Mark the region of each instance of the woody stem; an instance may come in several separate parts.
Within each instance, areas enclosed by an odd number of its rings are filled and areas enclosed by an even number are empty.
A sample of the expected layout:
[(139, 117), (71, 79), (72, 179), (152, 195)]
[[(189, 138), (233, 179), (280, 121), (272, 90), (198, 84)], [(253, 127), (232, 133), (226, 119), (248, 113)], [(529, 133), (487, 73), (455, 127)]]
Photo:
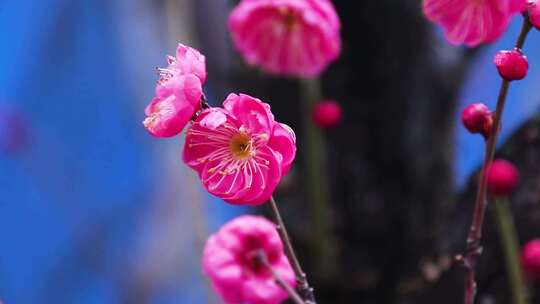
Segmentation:
[(285, 246), (285, 252), (288, 259), (292, 266), (295, 273), (298, 284), (297, 288), (305, 301), (305, 304), (316, 304), (314, 295), (313, 290), (310, 286), (307, 280), (307, 277), (301, 266), (299, 261), (296, 255), (286, 228), (276, 203), (273, 197), (271, 197), (269, 203), (276, 222), (277, 226), (276, 228)]
[(256, 256), (257, 261), (267, 269), (272, 275), (278, 284), (282, 287), (284, 291), (286, 291), (291, 299), (297, 304), (306, 304), (297, 292), (290, 286), (272, 266), (268, 261), (264, 252), (258, 252)]

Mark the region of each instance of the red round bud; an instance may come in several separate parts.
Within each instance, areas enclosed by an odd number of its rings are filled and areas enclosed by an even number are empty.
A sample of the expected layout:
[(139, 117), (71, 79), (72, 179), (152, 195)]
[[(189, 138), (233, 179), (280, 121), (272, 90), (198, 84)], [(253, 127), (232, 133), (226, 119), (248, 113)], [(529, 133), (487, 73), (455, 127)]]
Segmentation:
[(524, 78), (527, 74), (529, 65), (526, 57), (519, 48), (512, 50), (504, 50), (500, 51), (495, 55), (494, 59), (494, 63), (496, 66), (501, 77), (509, 81), (516, 80), (520, 80)]
[(511, 194), (516, 188), (519, 181), (519, 173), (515, 166), (511, 163), (505, 160), (496, 160), (486, 169), (487, 185), (488, 189), (491, 194), (498, 196), (507, 196)]
[(342, 118), (342, 109), (340, 105), (336, 102), (332, 100), (327, 100), (319, 102), (315, 105), (312, 111), (312, 119), (315, 125), (322, 129), (329, 129), (334, 128), (341, 122)]
[(536, 29), (540, 30), (540, 4), (539, 4), (535, 2), (531, 2), (528, 7), (528, 11), (529, 19), (531, 23)]
[(492, 115), (489, 109), (485, 104), (481, 103), (475, 103), (471, 104), (464, 109), (461, 116), (463, 124), (468, 131), (473, 134), (481, 133), (486, 139), (491, 132), (493, 122)]
[(521, 260), (523, 271), (527, 277), (533, 280), (540, 280), (540, 239), (535, 239), (526, 243), (523, 247), (521, 253)]

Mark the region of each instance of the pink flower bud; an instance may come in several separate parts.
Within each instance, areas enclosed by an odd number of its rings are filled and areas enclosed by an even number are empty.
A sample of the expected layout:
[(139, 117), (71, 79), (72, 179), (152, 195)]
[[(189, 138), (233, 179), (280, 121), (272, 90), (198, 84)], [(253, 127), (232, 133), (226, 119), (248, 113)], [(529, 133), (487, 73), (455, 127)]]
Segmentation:
[(500, 51), (495, 55), (494, 59), (494, 63), (498, 70), (501, 77), (509, 81), (516, 80), (520, 80), (524, 78), (527, 74), (529, 65), (526, 57), (521, 50), (517, 48), (513, 50), (504, 50)]
[(342, 119), (342, 108), (337, 102), (330, 100), (318, 102), (314, 107), (312, 113), (312, 119), (315, 125), (322, 129), (328, 129), (335, 128), (339, 124)]
[(489, 192), (496, 196), (507, 196), (511, 194), (516, 188), (519, 181), (519, 173), (513, 164), (505, 160), (496, 160), (486, 169), (487, 185)]
[(528, 242), (523, 246), (521, 254), (521, 261), (524, 273), (528, 276), (527, 277), (533, 280), (540, 280), (540, 239), (535, 239)]
[(528, 9), (529, 19), (531, 23), (536, 29), (540, 30), (540, 5), (535, 2), (533, 2), (529, 5)]
[(490, 134), (492, 129), (492, 125), (493, 121), (491, 113), (489, 109), (485, 104), (481, 103), (475, 103), (471, 104), (464, 109), (462, 113), (462, 121), (465, 127), (470, 133), (474, 134), (478, 133), (482, 134), (486, 138), (488, 138)]

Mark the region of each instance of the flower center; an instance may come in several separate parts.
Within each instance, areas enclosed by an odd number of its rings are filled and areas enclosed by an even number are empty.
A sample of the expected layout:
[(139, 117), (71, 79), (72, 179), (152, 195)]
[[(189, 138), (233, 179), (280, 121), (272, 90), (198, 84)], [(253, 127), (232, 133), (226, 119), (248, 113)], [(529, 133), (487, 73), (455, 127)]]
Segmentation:
[(238, 160), (244, 160), (249, 158), (255, 155), (255, 151), (253, 147), (253, 142), (251, 138), (246, 133), (242, 132), (237, 134), (232, 137), (229, 146), (230, 150), (233, 156)]
[(295, 12), (287, 7), (280, 7), (279, 10), (279, 12), (283, 19), (286, 27), (288, 29), (292, 28), (292, 27), (295, 23)]

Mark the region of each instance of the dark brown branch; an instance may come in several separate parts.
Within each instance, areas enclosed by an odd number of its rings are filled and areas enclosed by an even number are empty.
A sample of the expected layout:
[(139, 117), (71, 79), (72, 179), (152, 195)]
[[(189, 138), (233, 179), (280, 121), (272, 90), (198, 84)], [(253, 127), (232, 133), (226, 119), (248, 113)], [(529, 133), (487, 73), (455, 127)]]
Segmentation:
[[(494, 157), (498, 133), (501, 124), (501, 120), (510, 84), (508, 80), (503, 80), (499, 92), (492, 130), (486, 144), (486, 148), (483, 165), (480, 172), (478, 189), (475, 204), (473, 218), (470, 230), (467, 239), (467, 248), (464, 256), (459, 256), (458, 260), (462, 261), (465, 267), (465, 279), (464, 304), (473, 304), (476, 294), (476, 288), (475, 271), (478, 260), (482, 252), (481, 242), (482, 230), (487, 204), (486, 196), (487, 184), (487, 179), (485, 173), (486, 168), (490, 165)], [(514, 47), (521, 49), (532, 26), (527, 16), (525, 14), (523, 25), (519, 36)]]

